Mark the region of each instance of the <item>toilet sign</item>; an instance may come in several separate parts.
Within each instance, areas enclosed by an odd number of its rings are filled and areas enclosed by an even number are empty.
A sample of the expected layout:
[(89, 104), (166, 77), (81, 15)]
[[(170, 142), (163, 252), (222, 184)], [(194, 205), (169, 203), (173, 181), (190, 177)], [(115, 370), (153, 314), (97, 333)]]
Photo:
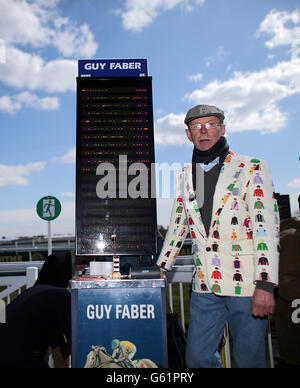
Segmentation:
[(48, 196), (41, 198), (38, 202), (36, 208), (37, 213), (39, 217), (46, 221), (51, 221), (55, 219), (60, 215), (61, 211), (61, 206), (60, 201), (56, 198), (52, 196)]

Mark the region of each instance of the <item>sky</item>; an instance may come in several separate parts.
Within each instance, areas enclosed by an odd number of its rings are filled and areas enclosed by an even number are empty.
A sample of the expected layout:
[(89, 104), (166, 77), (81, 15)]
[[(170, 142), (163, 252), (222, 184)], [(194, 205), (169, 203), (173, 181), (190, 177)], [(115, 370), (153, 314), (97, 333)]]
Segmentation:
[[(76, 80), (78, 59), (107, 58), (144, 58), (148, 60), (149, 75), (153, 77), (153, 98), (156, 163), (178, 164), (182, 166), (191, 161), (192, 147), (185, 134), (184, 117), (188, 109), (197, 104), (214, 104), (225, 111), (226, 135), (231, 149), (235, 152), (268, 160), (276, 192), (290, 195), (293, 214), (297, 209), (297, 199), (300, 189), (299, 152), (300, 110), (300, 0), (100, 0), (0, 0), (0, 237), (11, 238), (47, 234), (47, 223), (36, 215), (36, 205), (40, 198), (50, 195), (59, 199), (62, 205), (61, 215), (52, 222), (52, 235), (75, 235), (75, 160), (76, 118)], [(172, 198), (157, 198), (158, 224), (167, 226), (169, 222)]]

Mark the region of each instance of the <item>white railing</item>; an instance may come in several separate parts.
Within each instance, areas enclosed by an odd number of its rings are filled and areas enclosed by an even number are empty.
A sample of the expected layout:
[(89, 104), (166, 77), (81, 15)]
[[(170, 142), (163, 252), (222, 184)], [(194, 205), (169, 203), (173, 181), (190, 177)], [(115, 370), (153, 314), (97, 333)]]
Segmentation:
[[(6, 288), (0, 292), (0, 301), (4, 301), (4, 298), (6, 298), (6, 306), (11, 302), (11, 295), (17, 291), (18, 295), (22, 292), (22, 288), (26, 287), (27, 289), (33, 286), (36, 281), (38, 277), (38, 272), (41, 268), (44, 262), (24, 262), (20, 263), (8, 263), (0, 264), (0, 286), (5, 286)], [(48, 359), (48, 363), (50, 368), (54, 368), (53, 358), (49, 347)], [(1, 317), (5, 323), (5, 312), (2, 311)]]
[(185, 303), (183, 293), (183, 284), (186, 283), (191, 284), (194, 269), (194, 265), (192, 256), (181, 256), (177, 258), (176, 263), (172, 268), (172, 270), (166, 273), (169, 292), (169, 304), (171, 312), (173, 312), (173, 286), (175, 283), (179, 283), (180, 305), (180, 315), (182, 327), (185, 332), (185, 320), (184, 305)]
[[(24, 262), (20, 263), (8, 263), (0, 264), (0, 286), (6, 286), (7, 288), (0, 293), (0, 299), (8, 298), (6, 304), (10, 303), (10, 295), (16, 291), (20, 294), (23, 287), (30, 288), (35, 282), (38, 275), (38, 271), (42, 266), (44, 262)], [(192, 256), (179, 256), (176, 261), (176, 265), (173, 266), (172, 271), (167, 272), (167, 279), (169, 294), (169, 306), (172, 313), (174, 310), (173, 295), (174, 297), (173, 286), (176, 282), (179, 284), (180, 318), (183, 331), (185, 332), (185, 315), (184, 308), (185, 304), (183, 288), (185, 284), (191, 284), (194, 268)], [(231, 365), (229, 331), (228, 325), (226, 325), (224, 333), (225, 343), (225, 353), (226, 367), (230, 369)], [(272, 341), (270, 323), (268, 326), (267, 338), (270, 364), (270, 368), (274, 368), (274, 363)]]
[(22, 292), (23, 287), (29, 288), (29, 287), (33, 286), (38, 276), (38, 270), (43, 266), (43, 262), (29, 262), (25, 263), (8, 263), (0, 264), (0, 287), (7, 287), (0, 292), (0, 300), (6, 299), (6, 304), (9, 304), (11, 300), (11, 295), (16, 292), (19, 294)]

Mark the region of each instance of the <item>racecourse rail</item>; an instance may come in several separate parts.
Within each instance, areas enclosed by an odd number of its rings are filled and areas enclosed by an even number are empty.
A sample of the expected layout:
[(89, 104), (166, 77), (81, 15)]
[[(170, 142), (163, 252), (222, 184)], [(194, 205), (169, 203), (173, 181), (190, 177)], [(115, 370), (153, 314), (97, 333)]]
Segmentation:
[[(0, 299), (4, 300), (6, 304), (10, 303), (12, 294), (20, 294), (24, 288), (32, 287), (37, 278), (38, 273), (44, 262), (42, 261), (29, 261), (19, 262), (10, 262), (0, 263), (0, 290)], [(190, 284), (193, 276), (194, 266), (192, 255), (179, 256), (176, 261), (176, 265), (173, 266), (172, 270), (167, 272), (168, 297), (169, 307), (172, 313), (174, 309), (174, 298), (173, 285), (179, 283), (180, 317), (183, 332), (185, 332), (185, 316), (184, 307), (185, 305), (183, 288), (184, 284)], [(37, 247), (34, 243), (23, 246), (15, 242), (4, 247), (0, 245), (0, 252), (28, 252), (31, 259), (33, 251), (47, 250), (47, 245), (42, 241)], [(224, 351), (226, 368), (231, 368), (230, 345), (230, 338), (228, 325), (227, 324), (224, 333), (225, 342)], [(267, 338), (268, 354), (270, 368), (274, 368), (274, 362), (272, 341), (270, 323), (268, 326)], [(70, 238), (66, 239), (59, 239), (58, 243), (54, 249), (59, 249), (74, 250), (74, 240)]]

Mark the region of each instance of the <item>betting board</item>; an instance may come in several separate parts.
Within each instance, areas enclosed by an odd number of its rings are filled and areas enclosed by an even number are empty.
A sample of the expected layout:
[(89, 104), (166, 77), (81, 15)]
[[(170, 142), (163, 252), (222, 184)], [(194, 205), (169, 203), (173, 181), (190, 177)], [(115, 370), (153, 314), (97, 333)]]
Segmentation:
[(152, 77), (127, 77), (77, 78), (77, 128), (76, 161), (76, 255), (152, 255), (156, 254), (156, 232), (157, 226), (155, 188), (153, 115), (152, 98)]

